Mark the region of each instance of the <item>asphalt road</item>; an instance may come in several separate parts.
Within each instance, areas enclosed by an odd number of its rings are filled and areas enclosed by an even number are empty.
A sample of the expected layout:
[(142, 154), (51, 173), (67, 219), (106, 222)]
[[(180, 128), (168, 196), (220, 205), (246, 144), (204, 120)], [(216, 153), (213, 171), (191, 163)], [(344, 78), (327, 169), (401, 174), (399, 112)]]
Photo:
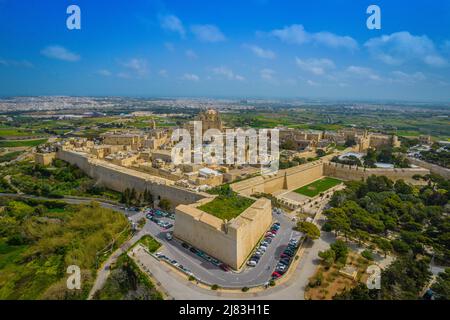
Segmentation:
[(147, 232), (159, 240), (164, 246), (160, 251), (166, 256), (176, 261), (191, 271), (197, 279), (208, 284), (216, 284), (223, 287), (232, 287), (241, 288), (245, 286), (252, 286), (263, 285), (269, 281), (277, 263), (278, 258), (287, 245), (292, 236), (300, 237), (300, 233), (293, 231), (294, 224), (287, 216), (274, 214), (274, 221), (280, 222), (280, 229), (265, 253), (261, 258), (256, 267), (246, 267), (240, 272), (226, 272), (221, 269), (210, 262), (194, 254), (181, 246), (181, 241), (175, 239), (168, 241), (164, 235), (171, 230), (165, 230), (149, 220), (143, 229)]

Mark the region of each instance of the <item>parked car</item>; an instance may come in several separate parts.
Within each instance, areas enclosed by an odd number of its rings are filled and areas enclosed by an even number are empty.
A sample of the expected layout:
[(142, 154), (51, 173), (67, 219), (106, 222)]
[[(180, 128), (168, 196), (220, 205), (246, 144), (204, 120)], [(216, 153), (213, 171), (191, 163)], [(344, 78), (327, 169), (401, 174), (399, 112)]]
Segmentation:
[(171, 232), (166, 233), (166, 236), (165, 236), (168, 241), (169, 239), (169, 241), (173, 239), (173, 236)]
[(286, 258), (290, 258), (290, 256), (286, 255), (288, 254), (283, 253), (280, 255), (280, 258), (283, 258), (281, 259)]
[(223, 270), (227, 272), (230, 271), (230, 267), (227, 265), (223, 263), (218, 266)]
[(188, 249), (191, 247), (186, 243), (184, 242), (183, 241), (182, 246), (183, 248)]
[(275, 271), (275, 272), (272, 273), (272, 278), (275, 279), (276, 279), (282, 276), (281, 274)]
[(251, 267), (255, 267), (257, 264), (258, 263), (254, 260), (249, 260), (247, 263), (247, 265)]
[(192, 253), (197, 254), (198, 252), (198, 250), (193, 247), (192, 247), (189, 249)]

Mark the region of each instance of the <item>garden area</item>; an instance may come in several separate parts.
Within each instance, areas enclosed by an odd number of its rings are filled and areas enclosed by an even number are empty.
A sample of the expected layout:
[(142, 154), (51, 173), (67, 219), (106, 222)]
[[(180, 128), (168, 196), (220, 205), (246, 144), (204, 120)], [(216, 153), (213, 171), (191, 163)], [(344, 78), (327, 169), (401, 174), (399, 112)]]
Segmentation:
[(342, 181), (338, 179), (327, 177), (324, 178), (316, 181), (312, 183), (295, 190), (294, 192), (310, 197), (314, 197), (325, 191), (338, 185), (342, 183)]
[(212, 201), (198, 207), (198, 209), (208, 213), (220, 219), (229, 221), (234, 218), (238, 216), (253, 204), (255, 201), (252, 199), (240, 196), (236, 193), (232, 191), (228, 185), (217, 188), (212, 192), (219, 195)]

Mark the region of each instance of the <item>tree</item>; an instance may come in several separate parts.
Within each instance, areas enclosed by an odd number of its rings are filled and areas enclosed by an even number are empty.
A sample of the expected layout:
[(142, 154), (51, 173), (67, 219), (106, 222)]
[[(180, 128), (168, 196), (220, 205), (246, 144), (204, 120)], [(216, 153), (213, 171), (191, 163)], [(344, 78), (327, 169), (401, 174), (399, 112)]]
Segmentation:
[(386, 258), (388, 252), (392, 251), (393, 249), (393, 248), (390, 242), (387, 240), (383, 238), (376, 238), (375, 240), (374, 238), (374, 243), (382, 250)]
[(297, 223), (296, 230), (303, 233), (304, 233), (306, 237), (312, 240), (317, 240), (320, 236), (320, 231), (318, 227), (313, 223), (304, 221), (300, 221)]
[(412, 194), (413, 192), (413, 188), (403, 180), (397, 180), (394, 185), (394, 190), (395, 188), (396, 193), (401, 194)]
[(346, 244), (341, 240), (337, 240), (336, 242), (331, 244), (330, 247), (335, 253), (336, 259), (336, 261), (341, 262), (339, 263), (345, 264), (347, 259), (348, 252), (349, 250)]
[(436, 281), (431, 288), (434, 291), (435, 295), (435, 299), (440, 300), (450, 300), (450, 268), (446, 268), (444, 272), (440, 273), (439, 274)]
[(323, 157), (327, 154), (326, 153), (323, 149), (317, 149), (316, 152), (317, 156), (319, 157)]
[(330, 248), (331, 249), (329, 249), (325, 251), (320, 251), (318, 254), (318, 255), (322, 260), (323, 264), (328, 268), (329, 268), (332, 266), (336, 259), (336, 255), (335, 251)]
[(167, 211), (171, 209), (171, 201), (165, 198), (164, 198), (160, 200), (159, 205), (160, 208)]

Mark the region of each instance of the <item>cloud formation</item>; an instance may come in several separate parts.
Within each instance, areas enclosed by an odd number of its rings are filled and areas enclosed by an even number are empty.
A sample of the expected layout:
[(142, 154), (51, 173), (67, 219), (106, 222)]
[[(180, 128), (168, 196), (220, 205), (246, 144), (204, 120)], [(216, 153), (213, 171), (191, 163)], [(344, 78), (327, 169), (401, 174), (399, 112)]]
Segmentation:
[(327, 70), (334, 69), (335, 65), (333, 61), (329, 59), (324, 58), (320, 59), (317, 59), (313, 58), (304, 60), (297, 58), (296, 57), (296, 62), (297, 66), (304, 70), (314, 74), (315, 75), (323, 75), (325, 74)]
[(277, 29), (270, 32), (270, 35), (275, 37), (286, 43), (299, 45), (308, 44), (312, 43), (313, 44), (323, 45), (332, 48), (343, 48), (347, 49), (354, 50), (358, 48), (358, 44), (356, 40), (349, 36), (343, 36), (337, 35), (333, 33), (325, 31), (315, 33), (311, 33), (306, 31), (303, 25), (293, 24), (294, 25), (286, 26), (281, 29)]
[(227, 68), (228, 67), (220, 66), (222, 67), (217, 67), (213, 69), (213, 73), (217, 75), (220, 75), (225, 77), (229, 80), (235, 80), (242, 81), (246, 79), (243, 76), (235, 74), (234, 73), (231, 69)]
[(225, 36), (217, 26), (213, 25), (193, 25), (191, 28), (192, 33), (194, 34), (199, 41), (212, 43), (221, 42), (226, 40)]
[(272, 51), (268, 49), (264, 49), (258, 46), (254, 45), (245, 45), (245, 47), (252, 51), (255, 55), (261, 58), (268, 59), (274, 59), (276, 56), (276, 54)]
[(177, 16), (173, 15), (164, 15), (159, 17), (160, 23), (161, 28), (168, 31), (177, 33), (182, 37), (184, 37), (186, 33), (185, 29), (182, 22)]
[(373, 57), (389, 65), (401, 65), (411, 61), (420, 61), (432, 67), (443, 67), (448, 65), (448, 61), (439, 54), (432, 40), (425, 36), (415, 36), (408, 32), (405, 31), (401, 32), (393, 33), (390, 35), (386, 35), (368, 40), (364, 45)]
[(182, 80), (192, 81), (194, 82), (198, 82), (200, 79), (200, 77), (195, 74), (192, 74), (186, 73), (182, 76)]
[(148, 72), (148, 64), (146, 60), (137, 58), (133, 58), (129, 60), (124, 62), (123, 65), (125, 67), (134, 73), (139, 76), (145, 76)]
[(70, 62), (75, 62), (80, 60), (81, 59), (80, 55), (76, 54), (61, 46), (57, 45), (51, 45), (41, 50), (41, 54), (47, 57), (48, 58), (53, 59)]

